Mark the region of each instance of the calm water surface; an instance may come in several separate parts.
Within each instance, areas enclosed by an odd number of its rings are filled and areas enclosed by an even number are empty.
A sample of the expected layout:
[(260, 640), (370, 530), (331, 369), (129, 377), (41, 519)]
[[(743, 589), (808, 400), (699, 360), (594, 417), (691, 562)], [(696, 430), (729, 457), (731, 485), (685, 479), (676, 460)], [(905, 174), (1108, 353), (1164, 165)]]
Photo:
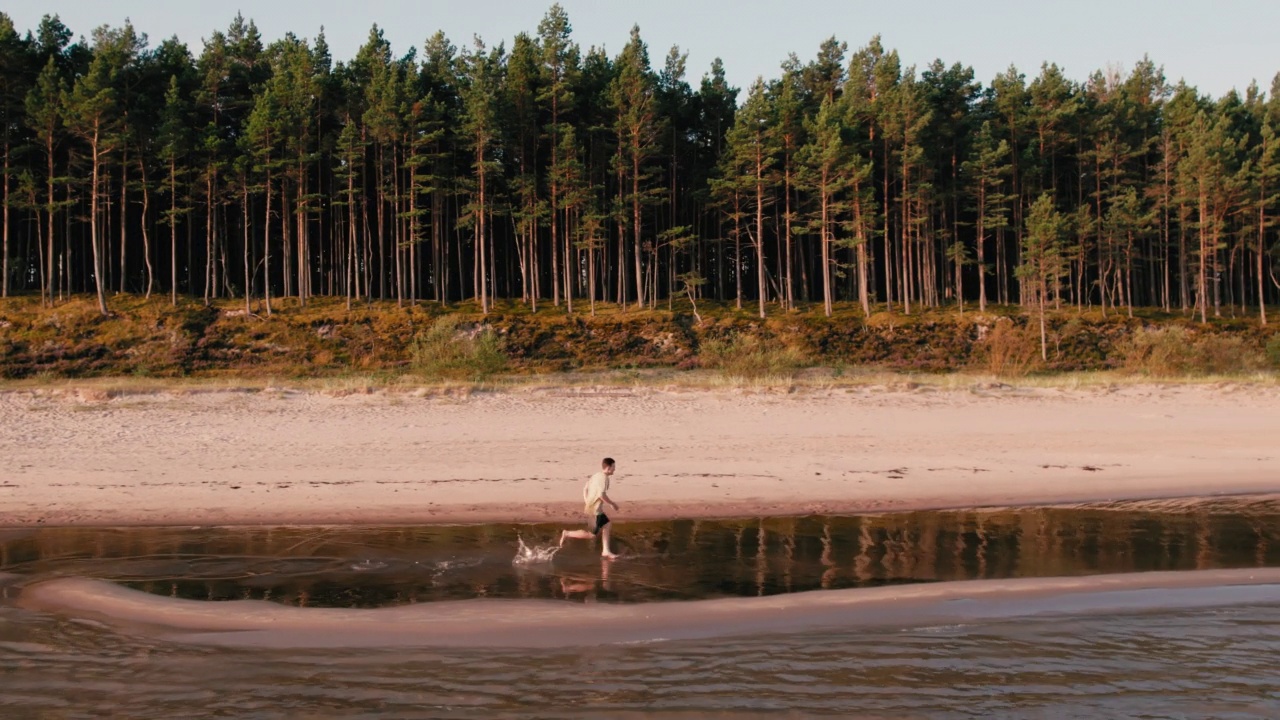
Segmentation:
[(1269, 500), (1184, 506), (1162, 511), (1129, 508), (921, 513), (880, 516), (619, 524), (615, 535), (626, 559), (603, 566), (584, 542), (562, 551), (548, 564), (512, 565), (519, 542), (547, 545), (559, 526), (55, 529), (0, 531), (0, 571), (14, 575), (0, 589), (0, 718), (159, 717), (550, 717), (850, 715), (869, 717), (1280, 717), (1280, 606), (1259, 605), (1071, 617), (1038, 617), (939, 627), (908, 627), (555, 650), (280, 650), (195, 647), (117, 632), (91, 621), (19, 610), (8, 602), (26, 582), (67, 575), (104, 578), (157, 594), (212, 600), (254, 598), (301, 606), (370, 607), (473, 597), (555, 598), (567, 602), (685, 601), (914, 582), (1168, 570), (1280, 566), (1280, 505)]

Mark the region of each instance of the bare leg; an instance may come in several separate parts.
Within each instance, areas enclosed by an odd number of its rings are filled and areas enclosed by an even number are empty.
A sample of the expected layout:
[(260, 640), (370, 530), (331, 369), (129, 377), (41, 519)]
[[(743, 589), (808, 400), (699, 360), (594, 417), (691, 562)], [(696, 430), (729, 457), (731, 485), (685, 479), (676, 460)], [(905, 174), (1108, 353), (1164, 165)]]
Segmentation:
[(583, 530), (566, 530), (561, 533), (559, 543), (562, 548), (566, 539), (592, 539), (594, 536), (589, 531)]
[(610, 533), (611, 523), (606, 525), (601, 529), (602, 545), (602, 558), (611, 559), (615, 558), (618, 556), (610, 551)]

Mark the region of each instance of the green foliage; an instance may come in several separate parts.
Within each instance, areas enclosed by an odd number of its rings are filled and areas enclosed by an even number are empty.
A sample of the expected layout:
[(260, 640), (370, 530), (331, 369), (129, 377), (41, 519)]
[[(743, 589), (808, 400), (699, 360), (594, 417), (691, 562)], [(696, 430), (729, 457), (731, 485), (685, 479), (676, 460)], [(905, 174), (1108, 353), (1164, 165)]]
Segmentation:
[(1140, 318), (1066, 310), (1048, 315), (1048, 362), (1039, 359), (1036, 323), (1014, 305), (959, 317), (948, 308), (907, 314), (880, 312), (866, 318), (855, 303), (838, 303), (832, 316), (825, 317), (821, 306), (762, 320), (729, 304), (699, 299), (700, 322), (694, 322), (688, 303), (674, 311), (622, 311), (612, 304), (599, 304), (596, 318), (549, 309), (533, 313), (516, 302), (501, 301), (483, 321), (474, 308), (457, 308), (444, 315), (439, 305), (397, 307), (394, 301), (355, 304), (347, 311), (343, 298), (314, 297), (303, 307), (293, 298), (282, 299), (271, 317), (246, 314), (241, 300), (219, 300), (212, 306), (179, 297), (180, 302), (123, 294), (113, 296), (114, 315), (104, 318), (95, 310), (92, 297), (80, 296), (47, 308), (35, 297), (0, 299), (0, 378), (171, 377), (344, 377), (354, 373), (479, 382), (496, 375), (622, 369), (706, 369), (715, 374), (738, 379), (791, 378), (804, 367), (819, 366), (864, 370), (940, 373), (972, 370), (1012, 378), (1034, 373), (1117, 369), (1158, 377), (1245, 373), (1280, 366), (1280, 343), (1273, 331), (1250, 320), (1223, 320), (1191, 327), (1183, 317), (1145, 311)]
[(418, 335), (410, 346), (410, 366), (417, 372), (429, 378), (478, 381), (492, 376), (506, 369), (508, 360), (502, 341), (490, 326), (465, 323), (458, 315), (447, 315), (437, 319), (427, 331)]
[(698, 357), (702, 367), (719, 370), (729, 378), (753, 380), (771, 378), (791, 378), (800, 369), (810, 364), (810, 360), (798, 349), (786, 346), (777, 340), (765, 340), (755, 335), (741, 334), (732, 334), (724, 338), (708, 339), (700, 345)]

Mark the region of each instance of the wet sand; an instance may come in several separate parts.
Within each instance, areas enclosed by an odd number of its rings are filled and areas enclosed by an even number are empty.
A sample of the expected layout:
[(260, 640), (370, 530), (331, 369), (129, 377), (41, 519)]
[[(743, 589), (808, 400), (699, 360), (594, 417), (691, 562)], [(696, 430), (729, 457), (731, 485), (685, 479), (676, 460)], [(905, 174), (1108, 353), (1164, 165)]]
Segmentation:
[(1077, 616), (1279, 602), (1280, 568), (1139, 573), (1083, 577), (967, 581), (808, 592), (776, 596), (661, 603), (576, 605), (558, 601), (478, 599), (427, 603), (380, 609), (297, 608), (252, 599), (213, 603), (152, 595), (99, 580), (70, 578), (42, 581), (22, 589), (15, 604), (26, 609), (100, 622), (127, 632), (153, 635), (177, 642), (240, 647), (557, 647), (650, 642), (886, 626), (920, 627), (1058, 614)]
[(406, 393), (351, 394), (289, 391), (177, 391), (112, 397), (100, 391), (68, 389), (0, 392), (0, 527), (67, 525), (361, 524), (579, 521), (581, 484), (607, 454), (619, 462), (610, 495), (622, 505), (614, 520), (732, 517), (1099, 502), (1280, 492), (1280, 388), (1258, 385), (1131, 385), (1098, 388), (1029, 388), (983, 385), (953, 390), (911, 385), (813, 389), (790, 393), (731, 390), (683, 391), (652, 388), (529, 389), (465, 395)]

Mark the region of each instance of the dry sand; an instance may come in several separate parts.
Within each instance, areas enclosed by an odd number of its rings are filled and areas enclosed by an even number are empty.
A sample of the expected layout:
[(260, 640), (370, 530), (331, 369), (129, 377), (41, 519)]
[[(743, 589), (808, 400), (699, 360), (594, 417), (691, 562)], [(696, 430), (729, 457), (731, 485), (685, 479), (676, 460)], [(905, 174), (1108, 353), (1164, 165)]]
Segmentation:
[(1280, 492), (1280, 390), (1266, 386), (1218, 384), (1064, 389), (981, 387), (963, 389), (869, 386), (789, 393), (639, 389), (529, 389), (455, 396), (374, 393), (342, 396), (291, 391), (174, 392), (108, 397), (100, 391), (16, 391), (0, 393), (0, 527), (58, 525), (298, 523), (400, 523), (579, 520), (581, 483), (606, 454), (619, 460), (611, 494), (622, 506), (615, 520), (857, 512)]

